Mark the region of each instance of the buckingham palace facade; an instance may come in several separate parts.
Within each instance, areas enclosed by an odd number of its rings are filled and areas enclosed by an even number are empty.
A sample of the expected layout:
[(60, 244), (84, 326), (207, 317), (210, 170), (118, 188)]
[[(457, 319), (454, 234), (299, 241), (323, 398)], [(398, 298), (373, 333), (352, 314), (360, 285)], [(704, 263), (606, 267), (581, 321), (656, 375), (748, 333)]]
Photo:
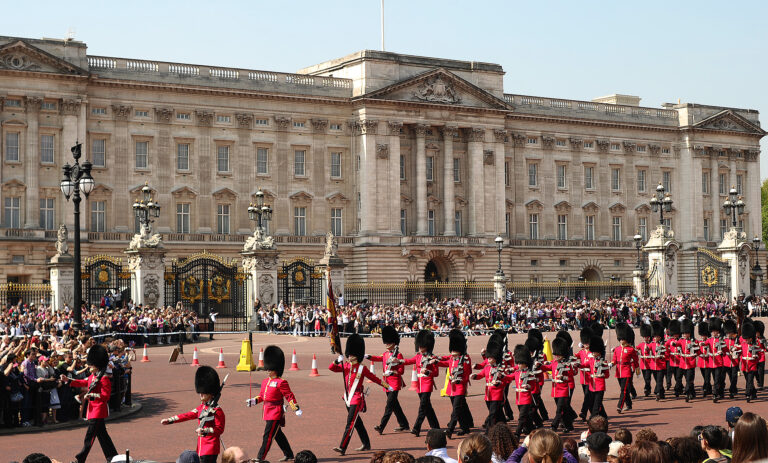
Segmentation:
[(147, 181), (162, 209), (154, 230), (162, 234), (169, 258), (181, 257), (203, 250), (235, 259), (253, 228), (246, 211), (260, 188), (275, 211), (268, 227), (284, 257), (322, 258), (327, 231), (337, 234), (348, 282), (438, 279), (442, 281), (490, 280), (498, 265), (494, 237), (503, 236), (502, 268), (511, 281), (630, 279), (636, 263), (635, 233), (647, 236), (660, 220), (647, 204), (660, 182), (675, 202), (667, 220), (683, 250), (715, 246), (730, 223), (721, 206), (733, 185), (747, 204), (739, 225), (750, 236), (761, 236), (759, 142), (762, 136), (758, 111), (680, 102), (656, 108), (640, 107), (640, 97), (617, 95), (582, 101), (504, 93), (502, 67), (497, 64), (422, 57), (367, 50), (289, 73), (88, 55), (85, 42), (0, 37), (0, 120), (2, 220), (0, 224), (0, 281), (39, 283), (47, 278), (46, 262), (55, 252), (56, 229), (62, 222), (72, 230), (73, 209), (59, 190), (62, 166), (71, 160), (70, 147), (79, 141), (93, 166), (94, 190), (82, 205), (83, 257), (100, 254), (120, 256), (138, 227), (131, 206)]

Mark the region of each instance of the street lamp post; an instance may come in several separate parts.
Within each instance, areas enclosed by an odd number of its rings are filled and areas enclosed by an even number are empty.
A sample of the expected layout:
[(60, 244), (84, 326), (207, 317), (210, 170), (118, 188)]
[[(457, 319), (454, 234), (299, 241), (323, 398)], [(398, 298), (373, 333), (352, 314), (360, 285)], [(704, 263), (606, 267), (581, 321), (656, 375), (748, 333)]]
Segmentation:
[(643, 270), (644, 266), (641, 259), (642, 240), (643, 236), (638, 233), (633, 237), (635, 244), (637, 255), (636, 270)]
[(141, 190), (142, 194), (142, 200), (136, 199), (133, 205), (133, 209), (136, 217), (140, 222), (140, 234), (151, 234), (151, 223), (155, 220), (152, 220), (159, 217), (160, 205), (151, 198), (151, 190), (147, 182)]
[(255, 195), (256, 197), (256, 203), (251, 203), (248, 208), (249, 219), (256, 222), (256, 226), (259, 234), (264, 235), (264, 227), (267, 221), (271, 220), (272, 213), (273, 211), (271, 207), (264, 202), (264, 193), (260, 188)]
[(60, 188), (68, 202), (71, 196), (74, 204), (74, 297), (73, 312), (74, 318), (72, 326), (75, 330), (80, 330), (82, 325), (82, 297), (80, 231), (80, 213), (81, 191), (87, 199), (94, 186), (94, 180), (91, 175), (92, 164), (87, 159), (80, 165), (79, 160), (82, 155), (82, 144), (78, 142), (71, 149), (74, 160), (74, 166), (67, 163), (63, 166), (63, 178), (60, 183)]
[(660, 224), (664, 226), (664, 212), (671, 212), (673, 202), (669, 193), (665, 193), (665, 188), (660, 182), (656, 189), (655, 195), (651, 197), (650, 204), (653, 212), (659, 212)]
[(736, 188), (732, 186), (729, 192), (729, 196), (723, 204), (724, 209), (726, 214), (731, 217), (732, 224), (732, 228), (737, 228), (737, 215), (740, 216), (744, 213), (745, 205), (742, 197), (738, 195)]
[(762, 291), (761, 285), (763, 273), (760, 265), (759, 264), (759, 251), (761, 240), (759, 236), (755, 236), (753, 239), (754, 248), (755, 252), (755, 263), (752, 269), (752, 272), (755, 276), (755, 294), (759, 296)]
[(496, 247), (497, 245), (498, 261), (498, 265), (496, 274), (503, 277), (504, 273), (502, 269), (501, 260), (501, 255), (503, 247), (503, 239), (500, 235), (495, 238)]

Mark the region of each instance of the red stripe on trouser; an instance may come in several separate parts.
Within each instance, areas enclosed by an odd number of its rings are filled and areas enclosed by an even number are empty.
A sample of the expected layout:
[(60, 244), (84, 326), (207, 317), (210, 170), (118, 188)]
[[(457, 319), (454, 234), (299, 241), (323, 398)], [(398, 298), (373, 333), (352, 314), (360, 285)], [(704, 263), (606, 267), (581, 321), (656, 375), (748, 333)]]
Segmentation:
[(357, 406), (353, 405), (355, 408), (353, 419), (351, 420), (349, 428), (346, 429), (345, 432), (341, 447), (342, 449), (346, 449), (352, 434), (355, 425), (359, 410)]
[(276, 429), (278, 425), (278, 421), (274, 421), (271, 429), (268, 435), (268, 439), (265, 448), (263, 455), (261, 455), (261, 458), (265, 458), (271, 446), (272, 441), (276, 433)]
[(631, 377), (627, 378), (622, 378), (626, 380), (625, 381), (624, 387), (622, 389), (622, 393), (620, 398), (619, 407), (619, 408), (623, 408), (625, 402), (625, 398), (627, 393), (628, 383), (629, 385), (629, 379), (631, 379)]

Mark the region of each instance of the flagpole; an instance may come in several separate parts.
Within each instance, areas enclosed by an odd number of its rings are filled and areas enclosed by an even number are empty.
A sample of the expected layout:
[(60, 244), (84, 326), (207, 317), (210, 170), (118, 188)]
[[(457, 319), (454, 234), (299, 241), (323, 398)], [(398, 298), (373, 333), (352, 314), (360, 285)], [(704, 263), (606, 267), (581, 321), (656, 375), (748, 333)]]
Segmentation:
[(380, 18), (381, 24), (381, 51), (385, 51), (384, 29), (384, 0), (381, 0), (381, 20)]

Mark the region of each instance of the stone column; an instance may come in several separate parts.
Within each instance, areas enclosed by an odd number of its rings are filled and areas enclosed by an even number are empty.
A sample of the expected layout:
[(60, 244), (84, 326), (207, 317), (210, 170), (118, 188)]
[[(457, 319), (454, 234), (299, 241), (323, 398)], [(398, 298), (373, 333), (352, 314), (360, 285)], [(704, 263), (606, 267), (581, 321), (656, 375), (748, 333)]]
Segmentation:
[(34, 229), (39, 228), (39, 168), (40, 162), (38, 150), (40, 141), (39, 138), (39, 122), (38, 117), (42, 102), (42, 98), (38, 97), (27, 97), (25, 100), (27, 115), (27, 127), (25, 139), (26, 147), (20, 146), (20, 157), (24, 166), (24, 175), (26, 183), (26, 194), (24, 200), (24, 222), (19, 224), (26, 229)]
[[(134, 217), (130, 208), (134, 198), (131, 197), (129, 180), (133, 177), (129, 175), (116, 175), (114, 182), (114, 186), (111, 198), (112, 203), (108, 207), (108, 211), (114, 211), (113, 220), (114, 230), (120, 232), (134, 232)], [(133, 166), (135, 161), (131, 156), (132, 152), (128, 125), (128, 121), (132, 113), (132, 106), (114, 104), (112, 110), (115, 119), (114, 126), (114, 151), (112, 159), (106, 162), (111, 166)], [(161, 156), (157, 154), (166, 152), (158, 145), (156, 149), (150, 149), (149, 158), (149, 166), (155, 172), (162, 172), (170, 177), (170, 172), (175, 172), (175, 169), (170, 171), (164, 165), (160, 165), (161, 159), (169, 156)], [(90, 154), (90, 150), (86, 147), (86, 151)], [(160, 201), (155, 196), (153, 200)], [(88, 156), (91, 161), (93, 156)]]
[(376, 207), (377, 203), (376, 174), (376, 136), (378, 125), (378, 121), (370, 120), (361, 120), (358, 124), (358, 128), (361, 136), (360, 153), (360, 183), (359, 189), (361, 197), (362, 208), (361, 213), (361, 228), (360, 233), (363, 235), (372, 235), (376, 234), (377, 211)]
[(63, 309), (65, 305), (71, 308), (73, 307), (74, 292), (74, 257), (68, 253), (63, 254), (58, 254), (53, 257), (48, 265), (50, 278), (53, 310), (56, 311)]
[(290, 118), (279, 115), (275, 115), (276, 139), (275, 145), (276, 155), (276, 177), (277, 181), (275, 184), (277, 189), (274, 208), (273, 234), (280, 235), (288, 235), (293, 233), (291, 226), (293, 214), (289, 198), (291, 186), (293, 185), (293, 153), (290, 153), (290, 148), (288, 140), (288, 126), (291, 122)]
[(428, 234), (427, 213), (427, 190), (426, 167), (425, 137), (428, 126), (423, 124), (416, 124), (414, 128), (416, 136), (416, 197), (417, 235), (423, 236)]
[(507, 279), (503, 272), (497, 272), (494, 276), (493, 280), (494, 284), (494, 296), (496, 301), (506, 301), (506, 288), (505, 284)]
[[(94, 159), (90, 153), (91, 146), (85, 146), (89, 144), (87, 140), (78, 138), (78, 116), (80, 112), (81, 103), (77, 100), (71, 99), (67, 99), (61, 102), (60, 110), (62, 117), (62, 152), (58, 158), (64, 160), (68, 160), (71, 158), (70, 147), (74, 145), (76, 141), (81, 141), (89, 155), (86, 157), (90, 160)], [(63, 195), (56, 195), (56, 219), (58, 223), (64, 223), (68, 229), (74, 230), (74, 214), (72, 213), (73, 207), (71, 203), (65, 200)]]
[(468, 208), (469, 214), (469, 235), (481, 235), (485, 234), (484, 215), (485, 206), (484, 189), (483, 156), (483, 144), (485, 136), (485, 129), (476, 127), (469, 130), (468, 152), (469, 150), (467, 187), (466, 188), (468, 204), (471, 206)]
[(730, 266), (730, 286), (731, 292), (730, 296), (731, 300), (743, 294), (749, 294), (750, 288), (750, 252), (751, 247), (747, 242), (747, 235), (735, 228), (732, 228), (726, 233), (724, 238), (718, 247), (722, 259), (728, 262)]
[(444, 169), (443, 192), (444, 216), (444, 228), (443, 235), (448, 236), (456, 236), (455, 223), (455, 197), (454, 188), (453, 165), (454, 158), (453, 153), (453, 140), (458, 129), (455, 127), (446, 127), (442, 129), (444, 144)]
[[(330, 154), (327, 152), (326, 133), (328, 125), (328, 120), (324, 119), (318, 119), (312, 118), (311, 122), (313, 130), (312, 141), (312, 167), (309, 173), (313, 191), (316, 197), (312, 202), (310, 215), (311, 219), (309, 223), (311, 229), (307, 230), (309, 235), (322, 235), (328, 230), (329, 224), (330, 210), (327, 201), (321, 200), (330, 192), (326, 188), (331, 185), (329, 181), (330, 175)], [(347, 175), (348, 173), (342, 171), (342, 175)]]
[(633, 284), (635, 293), (639, 298), (643, 298), (647, 296), (644, 292), (644, 285), (643, 281), (644, 273), (642, 270), (633, 270)]
[(495, 166), (495, 206), (494, 211), (495, 219), (496, 234), (503, 235), (506, 231), (505, 223), (506, 205), (506, 190), (504, 174), (505, 154), (505, 139), (507, 134), (505, 130), (494, 129), (493, 133), (495, 142), (494, 154)]
[(654, 297), (660, 297), (667, 294), (677, 294), (678, 290), (678, 276), (677, 253), (679, 249), (679, 245), (674, 239), (674, 234), (672, 230), (665, 230), (663, 226), (659, 225), (652, 233), (644, 248), (648, 253), (648, 267), (652, 276), (649, 283), (652, 288), (647, 296)]
[(248, 329), (254, 331), (258, 329), (257, 317), (254, 317), (254, 306), (257, 298), (265, 308), (278, 303), (277, 275), (279, 252), (276, 248), (262, 249), (257, 247), (242, 251), (244, 272), (250, 276), (247, 286), (246, 305), (246, 312), (248, 319)]
[(390, 174), (389, 189), (388, 193), (390, 205), (389, 221), (390, 225), (390, 233), (397, 236), (401, 235), (400, 220), (401, 186), (399, 168), (400, 170), (400, 130), (403, 124), (398, 121), (389, 121), (389, 168)]
[(151, 247), (132, 247), (124, 251), (128, 258), (128, 265), (131, 272), (131, 297), (135, 304), (141, 304), (151, 307), (159, 307), (165, 305), (164, 291), (165, 251), (161, 246)]

